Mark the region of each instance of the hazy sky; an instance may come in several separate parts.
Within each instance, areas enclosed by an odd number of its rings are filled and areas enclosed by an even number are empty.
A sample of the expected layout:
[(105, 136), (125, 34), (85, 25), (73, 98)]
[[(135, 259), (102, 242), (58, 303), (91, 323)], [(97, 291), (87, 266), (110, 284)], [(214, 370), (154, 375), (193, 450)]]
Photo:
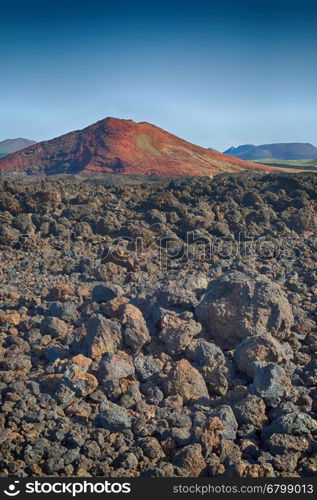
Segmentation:
[(214, 1), (88, 0), (53, 0), (40, 1), (0, 0), (0, 140), (21, 136), (36, 140), (49, 139), (75, 129), (79, 129), (108, 116), (151, 122), (189, 141), (222, 150), (230, 146), (247, 143), (292, 142), (311, 142), (317, 144), (317, 2), (312, 0), (218, 0)]

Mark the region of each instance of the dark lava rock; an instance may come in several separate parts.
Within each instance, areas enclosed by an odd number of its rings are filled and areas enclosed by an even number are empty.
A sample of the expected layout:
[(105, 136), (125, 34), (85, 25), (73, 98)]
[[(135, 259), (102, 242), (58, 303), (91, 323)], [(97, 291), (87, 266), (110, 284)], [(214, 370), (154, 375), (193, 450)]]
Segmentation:
[(273, 434), (287, 434), (295, 436), (299, 436), (312, 433), (316, 434), (317, 430), (317, 421), (309, 415), (305, 413), (299, 412), (294, 413), (289, 413), (280, 417), (275, 420), (268, 426), (266, 426), (262, 434), (262, 438), (265, 439), (269, 438)]
[(273, 363), (257, 362), (255, 364), (255, 372), (252, 387), (251, 385), (250, 391), (262, 398), (268, 407), (275, 407), (284, 399), (288, 396), (291, 390), (291, 386), (285, 372), (281, 367), (277, 366)]
[(48, 334), (54, 337), (63, 336), (67, 333), (68, 329), (68, 325), (62, 320), (56, 317), (45, 317), (41, 323), (40, 327), (40, 331), (42, 335)]
[(132, 420), (127, 410), (116, 404), (107, 401), (100, 405), (99, 422), (102, 427), (112, 432), (117, 432), (125, 430), (131, 428)]
[(123, 295), (124, 291), (123, 290), (119, 285), (111, 284), (105, 284), (101, 285), (97, 285), (93, 288), (92, 293), (92, 300), (97, 303), (106, 302), (113, 299), (114, 298)]
[(228, 349), (236, 347), (242, 339), (249, 336), (270, 333), (275, 337), (282, 340), (288, 336), (289, 330), (293, 323), (292, 309), (285, 295), (280, 286), (261, 275), (253, 273), (246, 274), (235, 271), (224, 275), (212, 282), (196, 309), (197, 318), (204, 325), (210, 336), (220, 346)]
[(317, 468), (317, 379), (316, 340), (317, 176), (310, 174), (244, 172), (204, 178), (154, 179), (148, 176), (97, 175), (38, 178), (17, 176), (0, 182), (0, 402), (0, 474), (4, 477), (171, 477), (315, 477)]

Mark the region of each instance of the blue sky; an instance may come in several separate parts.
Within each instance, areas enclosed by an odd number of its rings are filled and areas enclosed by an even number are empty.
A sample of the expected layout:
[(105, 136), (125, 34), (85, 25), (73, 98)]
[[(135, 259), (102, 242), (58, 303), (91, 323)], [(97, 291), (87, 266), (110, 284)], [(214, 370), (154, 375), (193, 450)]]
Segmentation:
[(36, 140), (49, 139), (75, 129), (79, 129), (107, 116), (113, 116), (151, 122), (191, 142), (221, 150), (233, 145), (248, 143), (291, 142), (311, 142), (317, 145), (317, 64), (317, 7), (314, 1), (275, 0), (167, 1), (116, 0), (62, 1), (58, 0), (36, 1), (0, 0), (0, 48), (1, 66), (0, 89), (0, 139), (23, 136)]

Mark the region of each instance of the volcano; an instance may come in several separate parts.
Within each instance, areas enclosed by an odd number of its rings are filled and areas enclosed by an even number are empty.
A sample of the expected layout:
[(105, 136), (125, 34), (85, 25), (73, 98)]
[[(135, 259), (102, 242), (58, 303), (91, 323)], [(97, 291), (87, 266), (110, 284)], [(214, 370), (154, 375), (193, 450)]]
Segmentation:
[(13, 139), (7, 139), (3, 141), (0, 141), (0, 158), (9, 154), (17, 151), (27, 147), (31, 145), (35, 144), (35, 141), (23, 138), (17, 138)]
[(0, 159), (0, 172), (11, 172), (34, 175), (87, 174), (117, 173), (124, 174), (135, 174), (165, 176), (207, 176), (227, 172), (238, 172), (246, 169), (271, 170), (270, 167), (262, 166), (234, 157), (200, 147), (177, 137), (156, 126), (146, 122), (137, 123), (131, 120), (126, 120), (108, 117), (82, 130), (71, 132), (51, 140), (40, 142)]

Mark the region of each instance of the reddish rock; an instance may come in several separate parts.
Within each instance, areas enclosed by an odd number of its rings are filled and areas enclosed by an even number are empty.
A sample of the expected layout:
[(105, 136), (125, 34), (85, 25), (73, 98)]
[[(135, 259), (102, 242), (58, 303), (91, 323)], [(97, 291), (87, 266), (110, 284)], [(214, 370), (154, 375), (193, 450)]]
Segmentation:
[(209, 477), (214, 477), (222, 475), (225, 472), (225, 468), (220, 459), (215, 453), (210, 453), (206, 460), (207, 466), (206, 470), (208, 478)]
[(242, 455), (239, 446), (234, 443), (233, 441), (224, 439), (220, 441), (217, 451), (218, 454), (220, 459), (223, 464), (228, 465), (237, 464), (241, 462), (241, 459)]
[(197, 444), (195, 445), (190, 445), (185, 447), (178, 451), (174, 457), (173, 462), (178, 466), (188, 471), (188, 476), (195, 477), (199, 476), (206, 466), (206, 463), (202, 455), (201, 445)]
[(255, 478), (260, 477), (275, 477), (275, 473), (271, 464), (251, 464), (247, 462), (242, 462), (231, 466), (226, 470), (225, 477), (253, 477)]
[(253, 377), (255, 373), (255, 363), (259, 361), (273, 362), (284, 365), (286, 369), (291, 367), (289, 357), (279, 342), (270, 335), (267, 335), (248, 337), (237, 346), (234, 353), (234, 361), (240, 371), (246, 373), (248, 376)]
[(144, 456), (145, 456), (150, 459), (156, 461), (164, 457), (164, 453), (162, 448), (160, 444), (156, 438), (152, 437), (149, 437), (139, 440), (138, 444), (142, 449)]
[(222, 437), (224, 430), (224, 426), (222, 421), (219, 417), (215, 416), (209, 418), (204, 426), (200, 439), (202, 445), (204, 450), (208, 454), (215, 448), (217, 447)]
[(17, 325), (20, 323), (21, 317), (18, 311), (10, 310), (8, 311), (0, 311), (0, 324), (8, 324)]
[(55, 337), (64, 336), (67, 334), (68, 330), (68, 324), (64, 321), (63, 320), (56, 317), (48, 317), (44, 318), (40, 326), (40, 330), (42, 334), (43, 335), (47, 334), (52, 336)]
[(232, 409), (235, 415), (237, 421), (239, 425), (246, 424), (252, 424), (255, 428), (260, 429), (268, 422), (268, 418), (265, 412), (266, 408), (264, 401), (260, 398), (254, 395), (248, 395), (243, 399), (237, 402), (232, 405)]
[(192, 366), (187, 360), (183, 359), (175, 363), (165, 382), (165, 391), (167, 395), (179, 395), (187, 402), (193, 399), (198, 399), (202, 397), (208, 397), (208, 391), (204, 379), (197, 369)]
[(87, 323), (86, 328), (87, 334), (85, 340), (86, 347), (89, 355), (92, 359), (97, 358), (106, 353), (112, 353), (117, 351), (122, 344), (123, 340), (122, 333), (119, 325), (113, 321), (106, 319), (101, 316), (91, 318)]
[(122, 305), (120, 319), (124, 327), (124, 341), (127, 346), (130, 347), (133, 352), (139, 352), (143, 346), (151, 340), (149, 332), (141, 311), (136, 307), (131, 304)]
[(66, 415), (71, 418), (74, 418), (82, 420), (85, 422), (87, 422), (91, 414), (91, 409), (90, 405), (82, 401), (78, 402), (75, 402), (71, 404), (64, 410)]
[(102, 305), (102, 309), (105, 314), (110, 317), (119, 319), (121, 315), (122, 307), (122, 306), (126, 305), (129, 301), (129, 299), (125, 297), (120, 296), (113, 299)]
[(86, 371), (88, 370), (92, 362), (92, 360), (82, 354), (78, 354), (78, 355), (72, 357), (71, 359), (71, 363), (74, 364), (78, 365), (80, 368)]
[(68, 285), (64, 284), (59, 284), (52, 288), (49, 292), (49, 298), (50, 300), (63, 301), (68, 299), (73, 296), (73, 292), (72, 288)]

